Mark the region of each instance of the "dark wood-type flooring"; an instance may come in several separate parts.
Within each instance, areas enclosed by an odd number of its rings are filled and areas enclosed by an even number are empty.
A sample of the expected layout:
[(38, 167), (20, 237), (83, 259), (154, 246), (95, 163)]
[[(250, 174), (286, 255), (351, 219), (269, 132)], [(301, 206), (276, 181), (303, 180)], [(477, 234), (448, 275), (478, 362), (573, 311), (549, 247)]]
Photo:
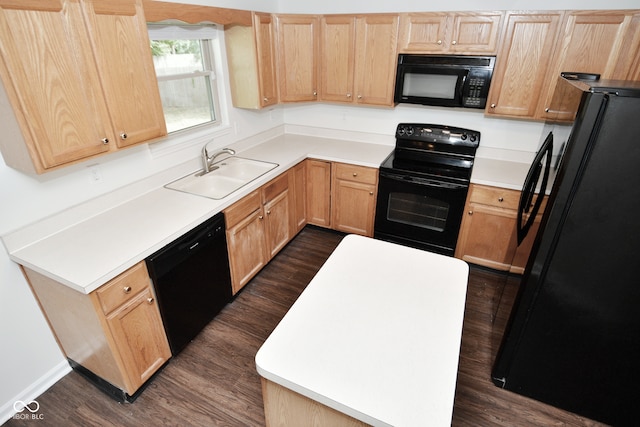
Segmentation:
[[(255, 368), (254, 357), (258, 349), (342, 238), (341, 234), (313, 227), (307, 227), (240, 292), (188, 347), (165, 367), (133, 404), (117, 403), (90, 384), (76, 372), (71, 372), (38, 398), (42, 420), (8, 420), (7, 426), (264, 426), (264, 417), (260, 380)], [(472, 268), (469, 281), (453, 420), (453, 426), (597, 426), (602, 425), (592, 421), (495, 387), (490, 380), (490, 370), (518, 284), (518, 279), (482, 269)]]

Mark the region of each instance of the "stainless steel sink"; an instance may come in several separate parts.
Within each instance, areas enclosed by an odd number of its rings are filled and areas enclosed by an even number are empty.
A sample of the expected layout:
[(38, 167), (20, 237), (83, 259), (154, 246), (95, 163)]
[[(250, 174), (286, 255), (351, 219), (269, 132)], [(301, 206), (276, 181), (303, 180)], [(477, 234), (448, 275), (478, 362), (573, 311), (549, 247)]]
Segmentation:
[(170, 183), (165, 186), (166, 188), (215, 199), (221, 199), (229, 195), (278, 166), (279, 164), (233, 156), (225, 159), (212, 165), (210, 172), (206, 173), (202, 171), (188, 175)]

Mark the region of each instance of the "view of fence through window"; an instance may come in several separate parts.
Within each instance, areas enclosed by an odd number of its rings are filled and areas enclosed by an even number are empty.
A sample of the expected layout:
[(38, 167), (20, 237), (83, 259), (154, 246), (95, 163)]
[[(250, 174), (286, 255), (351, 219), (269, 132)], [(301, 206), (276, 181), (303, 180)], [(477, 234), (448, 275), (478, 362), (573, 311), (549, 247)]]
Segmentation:
[(216, 121), (215, 103), (212, 97), (211, 77), (212, 73), (212, 63), (206, 40), (151, 40), (151, 46), (168, 133), (206, 123)]

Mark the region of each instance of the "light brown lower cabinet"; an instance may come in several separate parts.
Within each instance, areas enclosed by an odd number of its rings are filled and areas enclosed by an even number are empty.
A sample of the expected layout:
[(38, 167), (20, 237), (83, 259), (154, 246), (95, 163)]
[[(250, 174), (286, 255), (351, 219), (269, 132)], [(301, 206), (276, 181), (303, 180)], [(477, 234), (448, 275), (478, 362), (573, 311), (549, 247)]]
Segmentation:
[(332, 228), (340, 231), (373, 237), (377, 191), (378, 173), (377, 169), (340, 163), (333, 163), (332, 173), (331, 204), (331, 220)]
[(23, 271), (65, 356), (72, 362), (112, 385), (116, 389), (131, 396), (159, 369), (170, 359), (171, 353), (144, 260), (88, 295), (66, 286), (25, 267)]
[(518, 247), (516, 237), (516, 227), (517, 211), (520, 195), (519, 191), (473, 184), (470, 187), (455, 254), (456, 257), (468, 262), (498, 270), (522, 274), (524, 270), (539, 224), (541, 213), (537, 218), (524, 241)]
[(363, 427), (369, 425), (352, 417), (284, 387), (271, 381), (261, 378), (266, 424), (272, 427), (283, 427), (309, 425), (310, 420), (314, 420), (314, 425), (338, 427)]
[(233, 293), (237, 293), (243, 287), (267, 264), (269, 260), (283, 248), (294, 235), (293, 212), (291, 208), (289, 189), (290, 171), (271, 181), (225, 210), (226, 231), (231, 273)]
[(306, 200), (307, 222), (314, 225), (325, 227), (330, 227), (331, 223), (331, 162), (312, 159), (306, 160)]

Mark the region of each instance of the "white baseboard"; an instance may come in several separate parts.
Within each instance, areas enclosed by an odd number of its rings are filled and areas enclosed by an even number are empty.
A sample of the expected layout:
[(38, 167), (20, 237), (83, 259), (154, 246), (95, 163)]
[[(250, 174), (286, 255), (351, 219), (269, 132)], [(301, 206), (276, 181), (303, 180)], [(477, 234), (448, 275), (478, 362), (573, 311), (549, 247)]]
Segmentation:
[[(4, 403), (0, 407), (0, 425), (4, 424), (8, 420), (16, 415), (32, 417), (46, 420), (46, 408), (40, 406), (36, 413), (26, 409), (18, 415), (14, 407), (20, 407), (19, 402), (24, 402), (24, 404), (28, 404), (33, 401), (37, 401), (38, 397), (72, 370), (67, 360), (63, 360), (48, 372), (9, 401)], [(30, 408), (36, 407), (32, 404)]]

